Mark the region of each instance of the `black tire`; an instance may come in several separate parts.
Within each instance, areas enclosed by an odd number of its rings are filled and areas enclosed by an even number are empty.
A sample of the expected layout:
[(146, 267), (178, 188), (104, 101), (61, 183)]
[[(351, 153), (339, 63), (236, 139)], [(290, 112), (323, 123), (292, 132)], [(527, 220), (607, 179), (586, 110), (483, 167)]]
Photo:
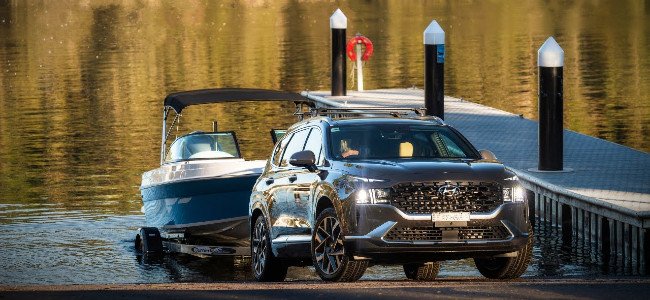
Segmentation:
[(405, 274), (408, 279), (419, 281), (433, 281), (437, 276), (440, 270), (440, 262), (436, 261), (423, 264), (416, 264), (418, 263), (411, 264), (407, 264), (403, 265), (403, 267)]
[(323, 281), (348, 282), (355, 281), (362, 277), (368, 266), (368, 260), (362, 260), (356, 261), (346, 254), (342, 240), (340, 222), (333, 208), (327, 208), (319, 214), (312, 234), (311, 245), (311, 254), (314, 267)]
[(287, 265), (283, 263), (273, 255), (268, 227), (265, 217), (260, 215), (254, 222), (251, 234), (251, 269), (255, 279), (261, 282), (273, 282), (284, 281), (286, 277), (288, 269)]
[(486, 277), (492, 279), (513, 279), (518, 278), (526, 271), (531, 259), (534, 240), (531, 225), (528, 230), (529, 234), (527, 244), (518, 253), (516, 257), (505, 257), (483, 258), (474, 258), (475, 265), (481, 274)]

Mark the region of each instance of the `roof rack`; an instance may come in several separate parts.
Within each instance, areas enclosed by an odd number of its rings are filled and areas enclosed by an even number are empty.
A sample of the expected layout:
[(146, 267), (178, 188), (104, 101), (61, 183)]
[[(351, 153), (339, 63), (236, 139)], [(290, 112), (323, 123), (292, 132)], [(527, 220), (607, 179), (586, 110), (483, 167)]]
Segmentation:
[(324, 108), (320, 108), (312, 108), (309, 112), (305, 112), (303, 115), (313, 117), (320, 116), (329, 117), (333, 119), (355, 118), (362, 117), (383, 117), (406, 118), (425, 120), (434, 120), (443, 125), (445, 124), (443, 120), (435, 116), (427, 116), (424, 108), (392, 107), (354, 107)]
[(344, 108), (315, 108), (311, 110), (313, 116), (327, 116), (333, 118), (340, 118), (360, 116), (368, 117), (379, 116), (406, 117), (414, 115), (418, 117), (425, 115), (424, 110), (420, 108), (392, 107), (348, 107)]

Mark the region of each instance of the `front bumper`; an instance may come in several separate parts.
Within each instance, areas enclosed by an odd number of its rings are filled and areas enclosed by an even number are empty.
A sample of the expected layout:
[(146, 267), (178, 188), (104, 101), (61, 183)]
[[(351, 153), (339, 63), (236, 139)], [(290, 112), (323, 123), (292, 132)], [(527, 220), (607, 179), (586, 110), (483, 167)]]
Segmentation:
[(356, 205), (355, 211), (347, 217), (354, 218), (349, 224), (356, 224), (350, 228), (350, 233), (344, 237), (345, 250), (357, 258), (366, 258), (381, 262), (398, 263), (494, 256), (519, 251), (528, 241), (527, 206), (523, 203), (505, 203), (490, 213), (471, 213), (469, 222), (445, 224), (432, 222), (431, 215), (408, 215), (391, 205)]

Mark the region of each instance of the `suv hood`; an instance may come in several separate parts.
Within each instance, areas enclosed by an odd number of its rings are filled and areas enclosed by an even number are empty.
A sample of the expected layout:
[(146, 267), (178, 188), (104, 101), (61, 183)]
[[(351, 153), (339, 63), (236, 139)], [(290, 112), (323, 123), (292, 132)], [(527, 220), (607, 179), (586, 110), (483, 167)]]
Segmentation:
[(332, 163), (332, 169), (342, 173), (361, 178), (367, 178), (371, 182), (375, 182), (379, 185), (392, 185), (403, 182), (436, 181), (443, 181), (447, 180), (456, 181), (494, 181), (499, 182), (506, 178), (514, 176), (515, 175), (506, 170), (503, 164), (497, 162), (481, 160), (475, 161), (464, 161), (460, 160), (448, 161), (419, 161), (415, 160), (401, 161), (373, 160), (360, 160), (358, 161), (336, 162)]

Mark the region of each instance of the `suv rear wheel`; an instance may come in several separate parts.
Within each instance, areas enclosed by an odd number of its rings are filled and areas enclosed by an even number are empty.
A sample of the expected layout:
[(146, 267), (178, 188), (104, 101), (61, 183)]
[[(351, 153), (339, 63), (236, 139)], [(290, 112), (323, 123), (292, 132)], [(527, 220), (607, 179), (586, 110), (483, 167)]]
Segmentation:
[(529, 224), (528, 230), (529, 234), (527, 244), (519, 251), (515, 257), (504, 257), (482, 258), (474, 258), (474, 261), (477, 268), (482, 275), (488, 278), (495, 279), (512, 279), (520, 277), (526, 270), (532, 257), (532, 251), (534, 239), (533, 236), (532, 228)]
[(404, 271), (407, 278), (412, 280), (421, 281), (433, 281), (437, 276), (439, 272), (440, 268), (440, 262), (437, 261), (424, 264), (407, 264), (403, 265)]
[(318, 274), (323, 280), (328, 281), (350, 282), (355, 281), (362, 277), (368, 265), (368, 261), (363, 260), (357, 261), (350, 258), (345, 252), (342, 236), (340, 222), (333, 208), (327, 208), (320, 213), (317, 219), (315, 229), (312, 234), (311, 247), (311, 254), (314, 266)]
[(253, 231), (251, 235), (251, 265), (254, 276), (257, 281), (282, 281), (286, 278), (288, 267), (272, 254), (270, 238), (268, 229), (264, 216), (259, 216), (255, 222)]

